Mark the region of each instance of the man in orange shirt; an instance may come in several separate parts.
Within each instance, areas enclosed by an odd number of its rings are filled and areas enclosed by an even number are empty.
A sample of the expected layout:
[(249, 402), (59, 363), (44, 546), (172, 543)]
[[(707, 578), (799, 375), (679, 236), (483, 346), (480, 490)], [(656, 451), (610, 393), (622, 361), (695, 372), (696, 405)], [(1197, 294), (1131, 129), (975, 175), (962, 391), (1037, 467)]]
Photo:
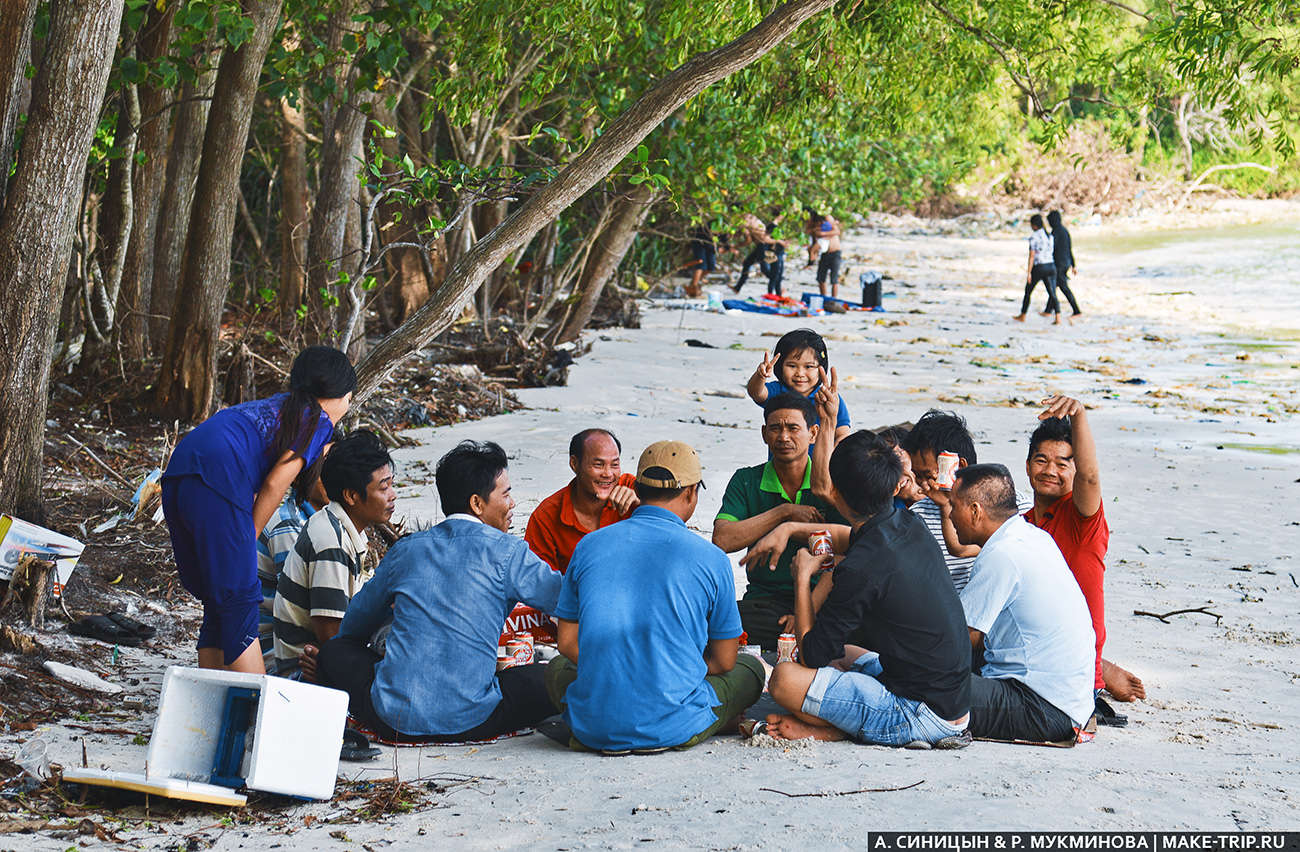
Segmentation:
[(566, 486), (543, 500), (531, 514), (524, 537), (531, 550), (555, 570), (564, 573), (577, 543), (588, 533), (627, 517), (639, 504), (634, 490), (635, 476), (621, 473), (621, 444), (609, 430), (593, 428), (578, 433), (571, 439), (569, 465), (575, 476)]
[[(569, 464), (574, 474), (573, 479), (561, 489), (543, 500), (531, 514), (525, 531), (525, 540), (532, 552), (557, 571), (563, 574), (578, 543), (587, 533), (624, 519), (640, 504), (633, 488), (636, 476), (621, 473), (621, 446), (613, 433), (603, 429), (593, 428), (578, 433), (571, 439)], [(555, 643), (554, 623), (545, 614), (521, 604), (507, 617), (502, 643), (515, 631), (529, 631), (539, 641)]]

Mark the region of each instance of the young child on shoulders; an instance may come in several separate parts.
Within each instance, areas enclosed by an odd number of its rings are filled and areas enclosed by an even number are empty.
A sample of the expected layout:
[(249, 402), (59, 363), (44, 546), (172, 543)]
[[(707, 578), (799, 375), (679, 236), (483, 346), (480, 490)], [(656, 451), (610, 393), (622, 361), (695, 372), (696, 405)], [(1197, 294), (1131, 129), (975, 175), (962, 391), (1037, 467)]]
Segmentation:
[[(747, 383), (747, 392), (751, 399), (761, 407), (771, 395), (792, 392), (813, 399), (820, 386), (819, 370), (829, 371), (828, 355), (823, 337), (810, 329), (803, 328), (789, 332), (779, 339), (771, 357), (766, 355)], [(841, 440), (851, 433), (851, 422), (847, 407), (841, 396), (835, 431), (836, 440)]]

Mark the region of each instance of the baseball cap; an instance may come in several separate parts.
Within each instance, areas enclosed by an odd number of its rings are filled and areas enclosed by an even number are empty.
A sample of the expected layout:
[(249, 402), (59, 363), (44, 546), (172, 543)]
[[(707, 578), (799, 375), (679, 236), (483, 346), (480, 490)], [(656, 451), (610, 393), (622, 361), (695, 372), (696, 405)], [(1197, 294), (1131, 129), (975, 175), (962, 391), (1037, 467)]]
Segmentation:
[(658, 488), (682, 488), (702, 482), (701, 465), (696, 451), (686, 443), (677, 441), (659, 441), (648, 446), (641, 455), (638, 464), (636, 482)]

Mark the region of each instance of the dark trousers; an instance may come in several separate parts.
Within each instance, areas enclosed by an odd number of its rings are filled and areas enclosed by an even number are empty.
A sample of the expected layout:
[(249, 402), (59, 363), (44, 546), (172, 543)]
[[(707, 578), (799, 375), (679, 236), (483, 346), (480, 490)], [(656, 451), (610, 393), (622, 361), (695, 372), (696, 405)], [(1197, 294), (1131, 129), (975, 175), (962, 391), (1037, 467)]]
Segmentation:
[(793, 613), (793, 599), (760, 597), (741, 599), (738, 604), (743, 629), (747, 634), (749, 644), (762, 646), (764, 651), (777, 651), (777, 639), (782, 631), (778, 621), (782, 616)]
[(781, 296), (784, 270), (784, 247), (778, 244), (767, 247), (776, 254), (776, 259), (770, 262), (765, 260), (760, 264), (760, 268), (768, 278), (767, 293), (774, 295)]
[(970, 687), (971, 695), (971, 718), (969, 727), (972, 737), (1005, 740), (1024, 740), (1032, 742), (1057, 742), (1074, 738), (1074, 725), (1067, 715), (1037, 694), (1023, 682), (1012, 678), (986, 678), (972, 674)]
[(458, 742), (489, 739), (532, 726), (556, 713), (546, 688), (545, 665), (537, 664), (507, 668), (496, 674), (503, 698), (485, 721), (468, 730), (452, 734), (416, 735), (399, 732), (377, 715), (370, 694), (375, 677), (375, 667), (382, 658), (362, 640), (351, 637), (336, 637), (321, 647), (317, 663), (317, 682), (349, 693), (349, 710), (356, 719), (384, 740), (398, 742)]
[[(842, 252), (837, 250), (823, 252), (820, 258), (817, 270), (816, 279), (819, 286), (829, 283), (833, 289), (838, 286), (840, 272), (842, 264)], [(824, 288), (822, 288), (823, 296), (825, 293)]]
[[(1072, 309), (1074, 315), (1079, 315), (1081, 311), (1068, 283), (1067, 268), (1058, 264), (1055, 280), (1057, 292), (1064, 294)], [(1046, 310), (1052, 313), (1060, 313), (1059, 302), (1055, 295), (1051, 295)]]
[(747, 281), (750, 270), (755, 264), (761, 264), (767, 247), (762, 244), (756, 244), (743, 260), (741, 270), (736, 284), (735, 289), (739, 290), (742, 285)]
[(1056, 286), (1056, 266), (1052, 264), (1037, 264), (1032, 267), (1031, 274), (1031, 281), (1026, 285), (1020, 313), (1023, 315), (1028, 312), (1032, 293), (1038, 282), (1042, 281), (1047, 289), (1049, 298), (1048, 305), (1048, 311), (1059, 313), (1055, 292)]

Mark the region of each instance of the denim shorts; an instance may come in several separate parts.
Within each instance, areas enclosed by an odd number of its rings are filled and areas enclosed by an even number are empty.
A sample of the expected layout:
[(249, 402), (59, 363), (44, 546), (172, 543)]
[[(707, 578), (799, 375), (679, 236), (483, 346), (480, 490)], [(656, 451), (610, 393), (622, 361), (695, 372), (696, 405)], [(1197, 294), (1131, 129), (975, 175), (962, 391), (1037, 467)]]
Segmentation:
[(962, 733), (962, 729), (942, 719), (923, 702), (902, 698), (891, 693), (877, 678), (882, 672), (878, 655), (870, 651), (854, 662), (849, 672), (844, 672), (832, 667), (819, 668), (800, 708), (803, 712), (823, 719), (861, 742), (893, 746), (902, 746), (918, 740), (931, 743)]

